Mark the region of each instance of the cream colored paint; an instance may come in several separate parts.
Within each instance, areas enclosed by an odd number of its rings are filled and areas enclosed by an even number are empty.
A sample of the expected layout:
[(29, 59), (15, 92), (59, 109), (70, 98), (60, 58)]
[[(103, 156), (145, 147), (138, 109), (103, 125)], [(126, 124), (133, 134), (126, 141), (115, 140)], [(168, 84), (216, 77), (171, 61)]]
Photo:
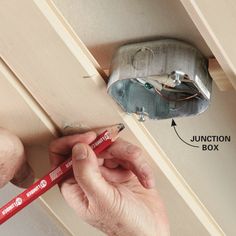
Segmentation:
[(181, 2), (206, 41), (232, 84), (236, 90), (236, 52), (235, 48), (236, 22), (236, 2), (233, 0), (218, 0), (214, 1), (196, 0), (181, 0)]
[(86, 45), (102, 67), (105, 69), (109, 67), (113, 53), (122, 44), (129, 42), (153, 39), (160, 37), (173, 37), (188, 41), (196, 46), (207, 56), (212, 55), (206, 44), (183, 7), (179, 0), (174, 0), (117, 0), (57, 0), (53, 0), (80, 38)]
[[(4, 8), (0, 8), (1, 12), (0, 17), (1, 32), (0, 51), (3, 58), (10, 66), (26, 88), (57, 125), (63, 130), (68, 123), (78, 129), (108, 125), (107, 121), (112, 124), (123, 121), (127, 124), (126, 130), (123, 134), (126, 139), (143, 147), (145, 156), (150, 163), (155, 167), (155, 171), (157, 175), (159, 191), (164, 194), (167, 205), (174, 208), (170, 211), (171, 219), (177, 217), (177, 219), (172, 221), (173, 232), (177, 234), (189, 234), (190, 228), (186, 228), (187, 225), (194, 225), (196, 234), (200, 233), (206, 235), (206, 229), (218, 235), (222, 235), (221, 230), (217, 224), (191, 190), (162, 151), (158, 144), (153, 141), (146, 131), (131, 118), (124, 118), (124, 115), (107, 95), (105, 85), (92, 63), (84, 59), (88, 52), (83, 53), (84, 45), (69, 34), (65, 24), (60, 23), (47, 1), (28, 1), (20, 2), (16, 1), (10, 2), (4, 2)], [(68, 211), (63, 212), (59, 209), (67, 209), (58, 203), (54, 204), (49, 201), (49, 205), (55, 214), (68, 228), (75, 235), (80, 233), (80, 227), (72, 222), (66, 220), (70, 212)], [(180, 195), (185, 199), (180, 201), (177, 210), (172, 198), (177, 199)], [(41, 152), (37, 152), (38, 156), (43, 160), (47, 160), (46, 153), (44, 156)], [(159, 162), (151, 156), (151, 154), (159, 155)], [(43, 169), (43, 165), (36, 165), (35, 169)], [(58, 193), (52, 195), (52, 199), (57, 200)], [(188, 205), (197, 216), (188, 211)], [(183, 226), (174, 225), (181, 220)], [(142, 137), (145, 137), (145, 146), (142, 141)], [(9, 13), (11, 13), (11, 19), (9, 22)], [(200, 222), (204, 224), (203, 228)], [(89, 63), (85, 66), (86, 61)], [(189, 220), (188, 224), (185, 220)]]
[[(203, 153), (185, 146), (178, 140), (170, 126), (170, 121), (152, 121), (145, 123), (149, 130), (171, 158), (178, 169), (183, 175), (219, 222), (225, 231), (230, 235), (235, 234), (236, 228), (234, 225), (235, 214), (234, 201), (236, 192), (234, 186), (236, 178), (235, 171), (236, 165), (234, 156), (235, 148), (235, 127), (234, 122), (236, 117), (235, 112), (235, 106), (236, 96), (234, 92), (226, 93), (221, 93), (214, 87), (212, 104), (209, 110), (205, 114), (192, 118), (176, 119), (179, 125), (178, 129), (184, 138), (190, 138), (192, 134), (213, 133), (232, 134), (232, 141), (230, 144), (223, 146), (221, 151), (216, 153)], [(185, 10), (184, 10), (179, 1), (112, 1), (108, 0), (100, 1), (70, 0), (66, 2), (61, 0), (53, 0), (56, 4), (78, 35), (88, 47), (95, 57), (105, 69), (109, 66), (112, 55), (117, 47), (124, 43), (163, 36), (175, 37), (183, 39), (193, 43), (208, 57), (211, 53)], [(225, 37), (220, 30), (230, 31), (231, 27), (223, 27), (221, 21), (227, 18), (218, 17), (218, 23), (214, 22), (215, 17), (212, 2), (196, 1), (203, 6), (205, 13), (207, 17), (207, 9), (211, 10), (209, 15), (211, 22), (215, 28), (219, 30), (220, 37)], [(230, 37), (223, 40), (230, 55), (233, 55), (232, 44), (232, 38)], [(217, 11), (222, 11), (226, 3), (220, 7), (220, 1), (217, 2)], [(235, 10), (233, 1), (227, 1), (228, 6), (232, 6), (231, 11)], [(234, 21), (233, 14), (229, 16)], [(191, 3), (187, 0), (186, 3)]]
[[(5, 223), (1, 225), (0, 236), (14, 236), (18, 235), (33, 236), (71, 236), (52, 215), (48, 214), (48, 212), (39, 200), (36, 201)], [(22, 190), (16, 187), (11, 184), (7, 184), (3, 189), (0, 189), (0, 205), (2, 205), (9, 200), (9, 198), (13, 197), (20, 193)]]
[[(79, 119), (78, 128), (89, 127), (82, 124), (92, 127), (96, 125), (102, 125), (107, 123), (100, 111), (108, 109), (109, 112), (114, 105), (106, 95), (104, 86), (98, 74), (89, 74), (89, 72), (95, 72), (95, 68), (90, 71), (81, 66), (84, 62), (81, 57), (65, 45), (63, 39), (72, 40), (64, 35), (64, 39), (57, 36), (58, 31), (54, 31), (44, 17), (47, 17), (45, 6), (41, 1), (37, 1), (37, 7), (32, 2), (28, 1), (17, 5), (18, 1), (14, 1), (16, 5), (5, 2), (7, 9), (11, 11), (12, 15), (11, 21), (7, 21), (8, 28), (2, 36), (1, 47), (1, 52), (3, 56), (36, 99), (62, 129), (64, 128), (65, 124), (73, 124)], [(158, 185), (166, 200), (168, 207), (173, 207), (172, 212), (177, 212), (172, 224), (173, 228), (177, 224), (174, 233), (184, 235), (188, 235), (194, 228), (185, 226), (193, 225), (196, 227), (194, 233), (202, 235), (207, 234), (205, 230), (194, 215), (190, 214), (193, 218), (189, 217), (188, 209), (182, 198), (178, 205), (173, 203), (178, 197), (177, 192), (173, 189), (169, 182), (158, 167), (155, 170), (157, 175)], [(169, 177), (172, 181), (177, 183), (175, 187), (183, 190), (185, 199), (192, 208), (191, 202), (194, 202), (194, 209), (198, 216), (203, 215), (205, 226), (208, 226), (204, 219), (211, 221), (206, 213), (199, 204), (192, 196), (188, 189), (183, 183), (177, 172), (165, 162), (165, 156), (157, 145), (152, 145), (152, 152), (157, 153), (160, 151), (160, 155), (162, 163), (162, 170), (171, 173)], [(114, 106), (114, 114), (108, 112), (109, 121), (112, 122), (120, 121), (122, 116), (118, 110)], [(125, 137), (142, 146), (130, 129), (126, 129)], [(69, 221), (67, 226), (75, 232), (80, 232), (78, 226)], [(66, 211), (60, 213), (61, 221), (68, 216), (69, 210), (65, 207)], [(9, 15), (5, 7), (0, 16), (7, 20)], [(55, 210), (52, 203), (51, 205), (55, 212), (60, 211), (62, 206), (56, 202)], [(208, 227), (213, 232), (218, 232), (218, 228), (213, 224)], [(15, 32), (8, 29), (16, 29), (19, 37), (14, 37)], [(87, 104), (100, 104), (100, 107), (95, 106), (87, 107)], [(84, 80), (83, 76), (88, 76), (92, 76), (90, 80)], [(146, 134), (138, 127), (138, 133), (142, 135)], [(80, 103), (81, 98), (86, 99), (86, 104)], [(55, 24), (54, 18), (50, 18), (50, 24)], [(6, 29), (4, 21), (2, 21), (2, 29)], [(87, 94), (93, 94), (96, 102), (91, 97)], [(41, 8), (43, 15), (37, 8)], [(146, 136), (146, 143), (150, 142)], [(53, 198), (56, 196), (51, 191)], [(29, 19), (34, 19), (34, 21), (29, 21)], [(83, 88), (87, 88), (84, 93)], [(136, 124), (132, 120), (131, 124)], [(76, 49), (81, 50), (79, 46)], [(186, 220), (190, 220), (189, 224)], [(30, 32), (30, 39), (28, 36)], [(177, 206), (181, 207), (176, 209)]]
[(14, 76), (2, 62), (0, 59), (0, 91), (1, 89), (0, 96), (0, 126), (5, 128), (17, 135), (21, 138), (25, 145), (31, 145), (36, 144), (40, 142), (46, 142), (50, 140), (51, 134), (47, 128), (35, 114), (24, 100), (19, 93), (11, 84), (8, 79), (15, 80)]

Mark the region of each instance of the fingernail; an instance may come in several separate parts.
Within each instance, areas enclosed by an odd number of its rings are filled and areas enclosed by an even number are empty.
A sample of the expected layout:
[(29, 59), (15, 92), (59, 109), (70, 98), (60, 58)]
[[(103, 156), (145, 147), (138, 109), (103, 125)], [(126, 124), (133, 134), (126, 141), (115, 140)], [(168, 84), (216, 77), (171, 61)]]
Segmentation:
[(133, 154), (137, 152), (140, 152), (140, 149), (136, 146), (131, 144), (127, 146), (127, 150), (126, 148), (128, 154)]
[(75, 148), (75, 150), (76, 154), (75, 159), (79, 161), (80, 160), (82, 160), (86, 158), (87, 157), (86, 152), (86, 151), (83, 145), (79, 144), (77, 144)]
[(75, 159), (79, 161), (80, 160), (82, 160), (86, 158), (86, 155), (82, 154), (78, 154), (80, 155), (77, 155)]

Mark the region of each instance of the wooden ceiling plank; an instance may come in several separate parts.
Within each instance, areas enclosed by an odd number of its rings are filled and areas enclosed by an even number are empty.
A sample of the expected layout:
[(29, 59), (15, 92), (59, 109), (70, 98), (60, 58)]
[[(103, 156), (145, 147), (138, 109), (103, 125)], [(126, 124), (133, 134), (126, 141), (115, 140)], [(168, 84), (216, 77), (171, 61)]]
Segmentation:
[(236, 17), (235, 13), (236, 7), (236, 2), (233, 0), (229, 0), (225, 1), (215, 0), (213, 4), (212, 1), (198, 0), (181, 0), (181, 2), (210, 48), (219, 63), (235, 89), (236, 89), (236, 56), (235, 43), (236, 27), (234, 27), (236, 24)]
[(48, 129), (53, 136), (56, 137), (60, 136), (60, 132), (58, 128), (51, 119), (48, 115), (37, 102), (34, 98), (25, 87), (18, 79), (15, 75), (2, 59), (0, 57), (0, 72), (4, 77), (12, 86), (18, 93), (19, 95), (29, 107), (36, 116)]
[(213, 80), (214, 80), (220, 91), (226, 91), (234, 89), (231, 83), (223, 70), (216, 59), (214, 58), (210, 58), (208, 61), (208, 70)]
[(52, 137), (53, 129), (51, 129), (51, 132), (47, 129), (52, 126), (46, 122), (42, 122), (42, 120), (46, 121), (45, 120), (44, 114), (40, 114), (40, 110), (36, 107), (36, 103), (24, 89), (22, 84), (18, 81), (14, 74), (4, 62), (0, 57), (0, 86), (1, 90), (0, 97), (0, 110), (1, 114), (0, 121), (0, 126), (16, 134), (23, 141), (24, 145), (29, 146), (35, 145), (40, 142), (46, 143), (50, 141)]

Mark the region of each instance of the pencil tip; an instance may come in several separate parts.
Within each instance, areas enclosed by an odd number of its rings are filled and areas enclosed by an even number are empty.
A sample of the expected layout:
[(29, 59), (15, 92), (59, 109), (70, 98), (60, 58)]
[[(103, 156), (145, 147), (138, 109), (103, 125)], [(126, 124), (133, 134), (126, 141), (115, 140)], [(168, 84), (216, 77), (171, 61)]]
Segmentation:
[(122, 131), (125, 127), (123, 123), (121, 123), (117, 125), (118, 129), (118, 132)]

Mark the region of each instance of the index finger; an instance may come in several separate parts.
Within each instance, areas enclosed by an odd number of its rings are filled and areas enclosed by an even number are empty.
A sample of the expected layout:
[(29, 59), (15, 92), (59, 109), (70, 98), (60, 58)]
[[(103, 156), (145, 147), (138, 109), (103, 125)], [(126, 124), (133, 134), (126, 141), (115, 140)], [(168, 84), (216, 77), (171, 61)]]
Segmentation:
[(50, 162), (53, 168), (57, 167), (60, 164), (66, 159), (71, 156), (71, 151), (74, 145), (78, 143), (83, 143), (90, 144), (96, 137), (97, 136), (95, 132), (91, 131), (81, 134), (78, 134), (67, 136), (62, 137), (54, 140), (55, 141), (52, 141), (49, 147), (49, 154)]
[(106, 160), (113, 159), (119, 164), (125, 168), (131, 170), (137, 177), (142, 185), (146, 188), (153, 188), (155, 184), (153, 171), (152, 170), (145, 159), (140, 148), (128, 142), (118, 139), (119, 140), (115, 141), (113, 145), (106, 150), (101, 154), (98, 156)]

